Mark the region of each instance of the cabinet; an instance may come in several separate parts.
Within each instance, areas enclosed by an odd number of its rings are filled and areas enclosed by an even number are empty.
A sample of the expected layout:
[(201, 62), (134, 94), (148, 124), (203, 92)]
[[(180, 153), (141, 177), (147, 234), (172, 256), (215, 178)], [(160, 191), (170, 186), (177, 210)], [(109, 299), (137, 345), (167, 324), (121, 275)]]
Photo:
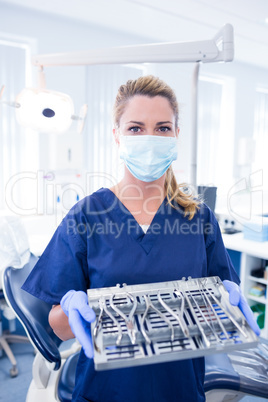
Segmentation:
[[(244, 239), (242, 233), (232, 235), (223, 235), (223, 240), (227, 249), (233, 250), (241, 252), (240, 267), (240, 271), (241, 289), (249, 304), (251, 306), (258, 304), (260, 308), (260, 311), (264, 313), (264, 327), (261, 331), (261, 336), (268, 339), (268, 280), (262, 278), (258, 278), (251, 275), (252, 270), (260, 267), (263, 259), (268, 260), (268, 242), (256, 242)], [(252, 286), (253, 286), (259, 284), (263, 285), (266, 289), (265, 295), (260, 297), (254, 296), (249, 293)]]
[[(240, 274), (241, 284), (241, 289), (247, 300), (250, 306), (258, 304), (260, 305), (259, 311), (264, 313), (264, 327), (261, 331), (261, 336), (268, 339), (268, 300), (267, 293), (268, 281), (262, 278), (258, 278), (251, 275), (252, 270), (261, 266), (261, 259), (257, 257), (244, 253), (242, 253), (241, 258)], [(251, 295), (250, 290), (253, 285), (261, 284), (266, 288), (265, 295), (260, 297)]]

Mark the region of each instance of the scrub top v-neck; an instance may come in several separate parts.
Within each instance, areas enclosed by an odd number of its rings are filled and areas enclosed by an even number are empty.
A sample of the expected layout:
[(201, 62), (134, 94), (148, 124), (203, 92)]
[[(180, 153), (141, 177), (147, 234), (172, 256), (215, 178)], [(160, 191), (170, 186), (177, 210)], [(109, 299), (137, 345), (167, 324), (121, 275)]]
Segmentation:
[[(222, 241), (220, 230), (214, 215), (206, 205), (202, 205), (191, 221), (185, 216), (183, 209), (176, 204), (172, 207), (164, 200), (157, 212), (146, 234), (131, 214), (110, 189), (102, 188), (76, 204), (64, 218), (41, 257), (24, 284), (23, 289), (51, 304), (59, 304), (62, 297), (71, 289), (85, 291), (89, 288), (98, 288), (125, 283), (129, 285), (174, 280), (178, 280), (184, 277), (201, 277), (218, 275), (222, 280), (227, 279), (239, 283), (239, 279), (234, 270)], [(82, 402), (88, 401), (113, 402), (145, 402), (152, 401), (161, 402), (194, 401), (205, 401), (203, 386), (204, 376), (204, 359), (198, 359), (102, 372), (95, 372), (93, 361), (85, 356), (82, 349), (77, 368), (76, 384), (72, 400)]]
[[(156, 240), (156, 238), (159, 234), (159, 230), (162, 226), (165, 218), (165, 212), (164, 212), (166, 201), (166, 197), (163, 201), (156, 212), (150, 225), (145, 233), (132, 214), (125, 206), (117, 197), (112, 191), (109, 190), (105, 192), (104, 191), (103, 196), (106, 200), (108, 205), (113, 204), (114, 206), (114, 211), (117, 215), (124, 225), (124, 228), (131, 237), (138, 242), (145, 252), (147, 254), (149, 254)], [(158, 231), (154, 230), (158, 227)]]

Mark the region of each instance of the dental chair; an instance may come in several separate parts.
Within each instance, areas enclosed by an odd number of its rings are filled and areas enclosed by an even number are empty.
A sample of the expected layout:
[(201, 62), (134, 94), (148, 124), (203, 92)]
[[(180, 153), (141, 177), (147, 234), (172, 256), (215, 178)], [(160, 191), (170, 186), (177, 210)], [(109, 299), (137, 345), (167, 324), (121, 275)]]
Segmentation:
[[(30, 341), (29, 340), (26, 336), (14, 334), (9, 331), (3, 331), (1, 317), (4, 316), (4, 311), (6, 310), (4, 294), (1, 288), (0, 290), (0, 301), (2, 302), (3, 300), (3, 305), (4, 307), (2, 309), (2, 303), (1, 302), (0, 320), (0, 350), (4, 351), (8, 358), (11, 363), (10, 374), (11, 377), (16, 377), (18, 374), (17, 362), (12, 350), (10, 346), (10, 344), (15, 343), (27, 343)], [(12, 321), (16, 318), (11, 317), (10, 321)]]
[[(23, 266), (29, 259), (30, 255), (28, 239), (22, 223), (18, 217), (12, 216), (1, 216), (0, 219), (0, 351), (2, 355), (3, 350), (11, 363), (10, 374), (11, 377), (15, 377), (18, 375), (18, 371), (16, 359), (10, 346), (10, 344), (17, 343), (29, 343), (29, 339), (25, 336), (14, 333), (16, 326), (16, 318), (12, 310), (7, 304), (4, 295), (1, 277), (2, 272), (10, 265), (15, 265), (18, 269)], [(4, 317), (8, 325), (8, 330), (3, 331), (3, 327)]]
[(214, 354), (205, 357), (206, 367), (205, 383), (204, 386), (206, 394), (206, 402), (240, 401), (246, 396), (268, 400), (268, 340), (260, 337), (258, 347), (251, 349), (233, 351), (226, 354)]
[(48, 323), (48, 315), (52, 306), (44, 301), (38, 299), (21, 289), (22, 285), (39, 258), (31, 254), (29, 262), (22, 269), (17, 269), (10, 267), (5, 269), (3, 275), (3, 288), (5, 297), (7, 302), (12, 309), (23, 326), (27, 334), (37, 353), (33, 363), (33, 378), (28, 391), (26, 402), (50, 402), (57, 401), (66, 402), (71, 401), (74, 384), (76, 366), (79, 355), (80, 346), (75, 340), (67, 350), (61, 352), (59, 347), (65, 344), (54, 333)]

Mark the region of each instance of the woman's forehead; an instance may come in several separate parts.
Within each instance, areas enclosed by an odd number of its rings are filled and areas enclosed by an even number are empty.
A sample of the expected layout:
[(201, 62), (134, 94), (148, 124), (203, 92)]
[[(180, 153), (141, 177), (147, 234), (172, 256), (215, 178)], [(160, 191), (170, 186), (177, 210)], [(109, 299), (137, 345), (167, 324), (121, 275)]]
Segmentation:
[(122, 114), (121, 119), (125, 120), (131, 118), (132, 120), (137, 118), (141, 119), (142, 116), (147, 117), (148, 115), (152, 117), (157, 117), (157, 119), (162, 120), (164, 117), (164, 120), (169, 119), (174, 119), (174, 113), (168, 99), (164, 97), (160, 96), (151, 97), (142, 95), (136, 95), (130, 99), (127, 103)]

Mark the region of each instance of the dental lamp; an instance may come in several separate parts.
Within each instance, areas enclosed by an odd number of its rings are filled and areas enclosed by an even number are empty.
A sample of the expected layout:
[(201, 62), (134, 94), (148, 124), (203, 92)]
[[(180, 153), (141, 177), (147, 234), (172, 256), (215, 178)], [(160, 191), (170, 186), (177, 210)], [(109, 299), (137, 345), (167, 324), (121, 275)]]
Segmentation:
[[(87, 112), (87, 106), (86, 104), (81, 107), (79, 115), (74, 115), (74, 105), (70, 96), (64, 93), (48, 90), (42, 87), (38, 87), (36, 88), (25, 88), (17, 95), (14, 102), (0, 100), (1, 104), (5, 104), (15, 108), (16, 119), (20, 125), (41, 132), (62, 134), (68, 130), (74, 120), (78, 120), (77, 129), (78, 134), (82, 132)], [(3, 85), (0, 91), (0, 99), (3, 95), (5, 86)]]
[(37, 88), (25, 88), (17, 95), (14, 102), (1, 100), (4, 92), (5, 86), (3, 85), (0, 91), (0, 103), (8, 105), (15, 108), (16, 119), (20, 125), (27, 127), (40, 132), (61, 134), (68, 130), (74, 120), (78, 120), (77, 129), (78, 134), (82, 132), (87, 111), (87, 105), (83, 105), (78, 116), (74, 114), (74, 105), (70, 96), (64, 93), (59, 92), (46, 89), (45, 78), (43, 68), (39, 68), (39, 83)]
[(41, 88), (25, 88), (20, 92), (16, 98), (16, 103), (21, 106), (16, 108), (16, 117), (19, 124), (26, 127), (30, 127), (34, 130), (46, 132), (62, 133), (67, 131), (71, 125), (72, 121), (72, 117), (74, 114), (74, 105), (72, 99), (66, 94)]

